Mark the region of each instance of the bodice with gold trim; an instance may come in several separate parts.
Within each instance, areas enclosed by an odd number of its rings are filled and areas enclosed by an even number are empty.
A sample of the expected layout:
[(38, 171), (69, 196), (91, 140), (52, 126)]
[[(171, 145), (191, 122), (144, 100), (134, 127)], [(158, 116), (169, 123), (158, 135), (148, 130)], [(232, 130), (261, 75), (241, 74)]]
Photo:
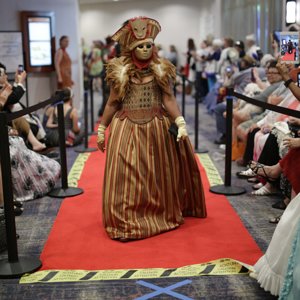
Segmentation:
[(148, 123), (155, 117), (162, 119), (166, 112), (162, 105), (162, 91), (158, 85), (155, 79), (151, 81), (146, 83), (135, 83), (131, 82), (128, 88), (128, 91), (122, 102), (122, 107), (117, 113), (116, 117), (122, 120), (126, 118), (130, 119), (132, 122), (140, 124)]

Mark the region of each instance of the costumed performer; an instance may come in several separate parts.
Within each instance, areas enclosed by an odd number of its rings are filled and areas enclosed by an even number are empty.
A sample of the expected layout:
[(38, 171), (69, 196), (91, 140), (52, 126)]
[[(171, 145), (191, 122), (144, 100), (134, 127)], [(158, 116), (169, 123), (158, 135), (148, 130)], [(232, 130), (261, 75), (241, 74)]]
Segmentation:
[[(159, 234), (176, 228), (184, 222), (183, 216), (190, 216), (202, 218), (206, 218), (206, 207), (200, 174), (191, 144), (186, 129), (186, 123), (180, 112), (174, 96), (172, 86), (176, 76), (175, 67), (167, 60), (158, 58), (154, 40), (161, 29), (160, 25), (156, 20), (145, 17), (138, 17), (126, 21), (123, 25), (111, 38), (121, 46), (121, 57), (110, 60), (107, 65), (107, 74), (106, 79), (110, 87), (110, 94), (98, 131), (97, 145), (100, 150), (105, 152), (105, 130), (110, 125), (109, 132), (103, 189), (103, 218), (104, 226), (110, 238), (125, 241), (145, 238)], [(174, 137), (169, 131), (170, 126), (174, 121), (179, 132)]]

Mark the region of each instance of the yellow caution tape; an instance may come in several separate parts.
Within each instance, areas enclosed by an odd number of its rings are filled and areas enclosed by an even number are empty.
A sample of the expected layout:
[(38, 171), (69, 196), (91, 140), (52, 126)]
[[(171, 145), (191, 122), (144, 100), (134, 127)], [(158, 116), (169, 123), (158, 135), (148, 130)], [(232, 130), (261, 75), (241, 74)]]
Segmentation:
[(90, 154), (91, 153), (80, 153), (77, 157), (68, 175), (68, 186), (71, 187), (78, 187), (78, 181), (80, 178), (84, 168), (84, 166)]
[(81, 270), (51, 270), (39, 271), (32, 274), (24, 274), (20, 280), (20, 284), (43, 283), (72, 282), (100, 281), (111, 280), (137, 279), (158, 278), (190, 277), (213, 275), (223, 275), (246, 274), (253, 270), (252, 266), (240, 262), (229, 258), (224, 258), (205, 263), (186, 266), (178, 268), (168, 268), (170, 269), (160, 268), (136, 269), (130, 270), (126, 269), (106, 270), (97, 270), (93, 271)]
[(204, 168), (206, 172), (210, 185), (211, 186), (219, 185), (223, 185), (224, 183), (219, 173), (214, 164), (210, 158), (208, 154), (204, 153), (205, 154), (197, 154), (198, 158), (199, 157), (201, 164)]

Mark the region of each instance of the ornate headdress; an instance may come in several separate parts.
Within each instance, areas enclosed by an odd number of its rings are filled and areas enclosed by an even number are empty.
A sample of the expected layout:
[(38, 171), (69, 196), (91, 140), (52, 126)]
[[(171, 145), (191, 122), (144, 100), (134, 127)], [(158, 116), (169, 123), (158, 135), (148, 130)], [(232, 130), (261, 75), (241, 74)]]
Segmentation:
[(112, 39), (120, 44), (122, 48), (127, 49), (130, 51), (142, 43), (149, 42), (153, 43), (157, 35), (161, 29), (160, 24), (156, 20), (146, 17), (137, 17), (129, 20), (125, 22), (121, 28), (112, 36)]

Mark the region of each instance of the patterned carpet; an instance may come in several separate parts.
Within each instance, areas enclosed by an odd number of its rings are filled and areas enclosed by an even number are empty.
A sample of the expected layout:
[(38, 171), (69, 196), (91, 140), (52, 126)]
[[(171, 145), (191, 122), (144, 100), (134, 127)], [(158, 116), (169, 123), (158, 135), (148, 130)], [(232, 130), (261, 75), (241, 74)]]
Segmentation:
[[(84, 299), (88, 300), (97, 299), (150, 299), (145, 296), (153, 292), (153, 288), (140, 284), (134, 280), (129, 280), (80, 283), (63, 283), (20, 285), (17, 279), (0, 280), (0, 299)], [(192, 281), (179, 287), (180, 283), (186, 278), (155, 279), (146, 280), (147, 283), (152, 283), (159, 291), (153, 299), (277, 299), (260, 288), (255, 280), (245, 275), (233, 275), (229, 276), (207, 276), (187, 278)], [(18, 243), (19, 256), (39, 256), (43, 247), (60, 206), (62, 200), (48, 197), (24, 203), (25, 211), (21, 216), (16, 218), (17, 231), (20, 236)], [(265, 251), (276, 226), (268, 223), (268, 217), (282, 213), (270, 206), (276, 201), (277, 197), (254, 197), (247, 193), (242, 195), (228, 197), (230, 202), (261, 249)], [(216, 138), (215, 123), (213, 116), (207, 114), (204, 106), (200, 103), (199, 120), (199, 145), (209, 149), (209, 154), (223, 178), (224, 174), (224, 152), (212, 142)], [(190, 139), (194, 144), (194, 108), (195, 100), (191, 97), (187, 97), (185, 109)], [(235, 173), (242, 169), (232, 162), (232, 185), (243, 186), (250, 192), (252, 188), (247, 181), (236, 178)], [(68, 164), (69, 170), (77, 155), (70, 147), (67, 152)], [(95, 93), (95, 108), (100, 107), (101, 97)], [(178, 294), (168, 293), (168, 287), (172, 285), (178, 286), (172, 290)], [(8, 253), (2, 252), (0, 258), (6, 258)], [(181, 98), (179, 94), (178, 101), (181, 108)], [(165, 294), (161, 288), (165, 288)]]

